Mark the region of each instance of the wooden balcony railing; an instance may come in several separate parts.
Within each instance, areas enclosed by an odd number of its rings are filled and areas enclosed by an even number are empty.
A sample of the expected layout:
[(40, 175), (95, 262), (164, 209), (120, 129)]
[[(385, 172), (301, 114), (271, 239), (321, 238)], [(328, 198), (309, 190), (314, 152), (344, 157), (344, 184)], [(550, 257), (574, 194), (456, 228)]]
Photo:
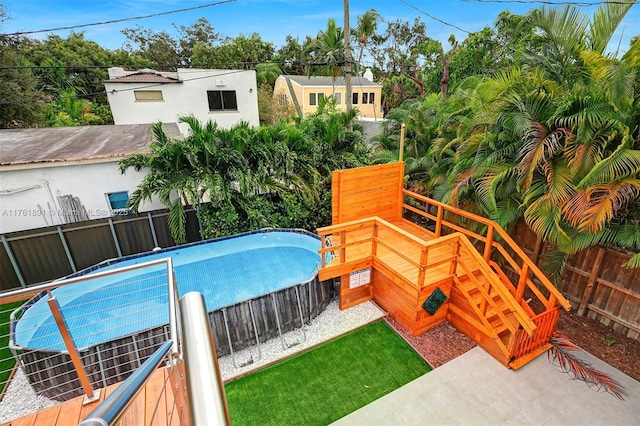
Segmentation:
[[(425, 241), (381, 218), (373, 217), (320, 228), (316, 231), (321, 239), (321, 247), (319, 251), (321, 258), (321, 270), (330, 267), (337, 267), (342, 264), (374, 258), (379, 262), (386, 263), (379, 255), (382, 250), (386, 250), (412, 266), (417, 273), (417, 286), (422, 287), (425, 283), (426, 272), (429, 268), (433, 268), (446, 264), (451, 264), (450, 268), (446, 275), (454, 274), (459, 250), (458, 236), (454, 235), (446, 236), (437, 240)], [(451, 245), (451, 254), (442, 256), (442, 249), (434, 260), (430, 255), (436, 249)], [(411, 245), (415, 250), (402, 250), (398, 248), (398, 240)], [(333, 255), (330, 266), (326, 256), (330, 251)], [(352, 253), (348, 258), (346, 253)]]
[[(571, 309), (570, 303), (497, 222), (429, 198), (403, 188), (403, 195), (416, 201), (423, 208), (418, 208), (405, 202), (403, 208), (435, 222), (434, 237), (440, 237), (447, 228), (451, 231), (462, 233), (483, 247), (483, 259), (492, 266), (503, 280), (507, 277), (500, 270), (499, 264), (508, 264), (519, 277), (518, 282), (513, 286), (515, 299), (521, 304), (526, 287), (542, 302), (546, 311), (551, 310), (560, 305), (568, 311)], [(484, 229), (482, 233), (474, 232), (456, 223), (456, 219), (463, 221), (475, 223), (476, 227)], [(538, 286), (532, 279), (530, 274), (549, 295), (545, 296)], [(498, 236), (501, 241), (497, 241)]]

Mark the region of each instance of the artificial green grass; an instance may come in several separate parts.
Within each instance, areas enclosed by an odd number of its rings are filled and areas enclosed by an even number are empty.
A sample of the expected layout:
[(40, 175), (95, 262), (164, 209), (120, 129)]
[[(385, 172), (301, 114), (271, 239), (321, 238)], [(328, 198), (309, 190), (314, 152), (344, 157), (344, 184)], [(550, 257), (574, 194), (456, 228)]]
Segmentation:
[(225, 388), (231, 418), (233, 425), (326, 425), (396, 389), (431, 370), (428, 364), (399, 336), (384, 322), (380, 321), (364, 327), (293, 358), (227, 384)]
[(10, 316), (13, 311), (24, 303), (24, 301), (1, 305), (0, 308), (0, 394), (1, 394), (12, 371), (15, 364), (15, 360), (12, 353), (8, 347), (9, 339), (9, 326)]

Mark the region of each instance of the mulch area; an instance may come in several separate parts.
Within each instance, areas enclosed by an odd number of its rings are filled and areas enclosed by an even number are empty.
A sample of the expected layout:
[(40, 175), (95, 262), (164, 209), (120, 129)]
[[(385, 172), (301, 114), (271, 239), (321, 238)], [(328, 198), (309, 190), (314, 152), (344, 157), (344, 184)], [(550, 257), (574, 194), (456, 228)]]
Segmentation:
[(581, 348), (638, 381), (640, 381), (640, 341), (628, 337), (595, 320), (585, 316), (578, 316), (575, 311), (567, 312), (562, 309), (557, 329), (562, 332)]
[[(640, 381), (640, 342), (625, 336), (598, 322), (587, 317), (580, 317), (574, 312), (561, 311), (558, 329), (584, 350), (590, 353), (636, 380)], [(438, 367), (477, 346), (471, 339), (459, 332), (446, 321), (419, 336), (413, 336), (400, 326), (394, 319), (387, 315), (384, 320), (392, 327), (434, 368)]]
[(418, 336), (413, 336), (391, 317), (387, 315), (384, 320), (393, 328), (435, 369), (478, 345), (465, 335), (459, 332), (446, 321)]

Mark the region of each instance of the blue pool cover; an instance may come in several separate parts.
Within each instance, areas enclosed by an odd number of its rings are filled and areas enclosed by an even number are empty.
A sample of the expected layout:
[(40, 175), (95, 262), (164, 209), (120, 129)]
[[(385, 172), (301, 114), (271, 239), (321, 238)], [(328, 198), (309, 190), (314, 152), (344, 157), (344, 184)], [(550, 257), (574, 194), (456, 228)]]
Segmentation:
[[(203, 294), (208, 312), (311, 280), (318, 274), (320, 240), (312, 234), (286, 231), (271, 231), (241, 235), (236, 237), (164, 250), (156, 253), (134, 256), (96, 268), (90, 268), (90, 273), (171, 257), (180, 296), (195, 290)], [(58, 301), (68, 327), (78, 348), (88, 347), (139, 331), (168, 323), (166, 266), (160, 265), (62, 287), (51, 291)], [(44, 296), (31, 306), (15, 325), (14, 343), (23, 348), (62, 352), (65, 348)]]

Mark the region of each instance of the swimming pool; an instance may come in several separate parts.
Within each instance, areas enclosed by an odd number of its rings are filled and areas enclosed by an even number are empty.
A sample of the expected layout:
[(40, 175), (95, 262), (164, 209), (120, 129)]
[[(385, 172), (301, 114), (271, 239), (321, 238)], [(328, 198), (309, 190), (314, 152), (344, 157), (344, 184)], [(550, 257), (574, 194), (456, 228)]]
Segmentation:
[[(225, 238), (182, 246), (105, 262), (73, 275), (78, 276), (171, 257), (180, 296), (194, 290), (203, 294), (219, 356), (265, 340), (281, 332), (301, 326), (324, 309), (330, 300), (331, 285), (317, 281), (320, 241), (314, 234), (298, 230), (264, 230)], [(101, 360), (121, 357), (124, 350), (131, 350), (138, 365), (150, 353), (153, 346), (166, 340), (168, 319), (166, 266), (159, 265), (57, 288), (51, 292), (57, 299), (76, 346), (91, 365), (106, 364)], [(31, 358), (37, 366), (40, 360), (59, 357), (61, 363), (67, 363), (64, 344), (47, 303), (47, 295), (42, 294), (28, 302), (20, 318), (12, 324), (12, 339), (14, 348), (21, 351), (23, 358)], [(104, 371), (112, 365), (95, 367), (96, 381), (107, 385), (112, 374)], [(118, 365), (116, 377), (122, 379), (122, 371), (135, 369)], [(49, 389), (46, 396), (54, 397)], [(253, 328), (246, 326), (253, 321)], [(39, 381), (43, 373), (38, 371)]]

